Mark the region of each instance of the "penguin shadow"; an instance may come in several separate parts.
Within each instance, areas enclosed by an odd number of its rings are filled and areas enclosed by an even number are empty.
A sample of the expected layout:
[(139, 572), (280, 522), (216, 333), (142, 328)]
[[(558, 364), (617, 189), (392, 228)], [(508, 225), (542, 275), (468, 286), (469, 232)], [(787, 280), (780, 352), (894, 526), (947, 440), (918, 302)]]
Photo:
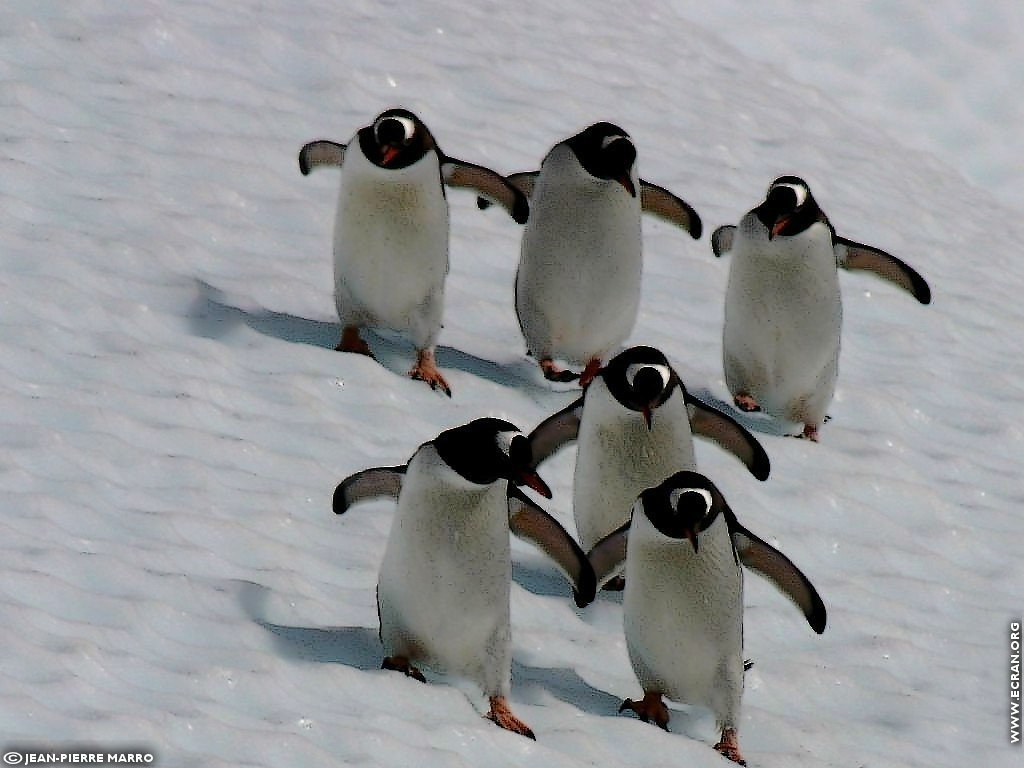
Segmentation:
[(265, 605), (270, 592), (269, 588), (250, 582), (243, 582), (240, 597), (240, 602), (248, 618), (270, 635), (275, 651), (282, 657), (293, 660), (329, 664), (340, 664), (366, 671), (379, 670), (383, 653), (377, 630), (363, 627), (320, 628), (283, 625), (266, 619)]
[(692, 395), (705, 404), (727, 414), (742, 426), (749, 431), (780, 437), (792, 435), (792, 427), (762, 412), (756, 412), (750, 413), (739, 410), (732, 402), (728, 402), (717, 397), (709, 390), (705, 389), (690, 390)]
[[(245, 326), (265, 336), (291, 343), (304, 344), (333, 351), (341, 336), (340, 323), (315, 320), (260, 308), (246, 308), (233, 301), (222, 291), (197, 278), (197, 296), (188, 314), (191, 332), (200, 337), (219, 340), (239, 326)], [(500, 385), (547, 392), (547, 388), (535, 379), (533, 366), (524, 361), (499, 363), (450, 347), (439, 345), (436, 349), (436, 358), (440, 370), (457, 370)], [(365, 329), (360, 332), (373, 351), (375, 360), (394, 374), (405, 377), (416, 358), (415, 347), (397, 333)]]
[(606, 691), (594, 687), (581, 678), (575, 670), (564, 668), (537, 667), (524, 664), (513, 660), (512, 669), (512, 684), (518, 698), (531, 699), (531, 692), (544, 692), (590, 715), (616, 717), (622, 700)]

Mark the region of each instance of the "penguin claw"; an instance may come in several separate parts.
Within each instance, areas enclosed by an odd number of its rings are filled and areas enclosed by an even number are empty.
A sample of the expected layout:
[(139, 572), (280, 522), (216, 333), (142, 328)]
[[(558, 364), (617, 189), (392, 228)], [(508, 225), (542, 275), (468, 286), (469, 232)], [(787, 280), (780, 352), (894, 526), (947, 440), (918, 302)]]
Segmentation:
[(539, 362), (545, 379), (556, 382), (565, 383), (575, 381), (581, 376), (567, 369), (560, 369), (549, 357)]
[(436, 391), (439, 387), (450, 399), (452, 395), (450, 387), (436, 366), (433, 352), (429, 350), (421, 350), (418, 354), (417, 362), (409, 372), (411, 379), (423, 381), (430, 385), (431, 389)]
[(367, 343), (360, 337), (358, 327), (348, 326), (343, 329), (340, 341), (334, 349), (337, 351), (361, 354), (369, 357), (375, 359)]
[(384, 658), (381, 669), (392, 671), (398, 671), (422, 683), (426, 683), (426, 679), (420, 670), (411, 664), (408, 659), (402, 656), (393, 656)]
[(762, 409), (754, 397), (746, 393), (739, 393), (734, 396), (734, 403), (739, 410), (749, 413), (752, 412), (760, 412)]
[(633, 711), (642, 722), (653, 722), (667, 732), (670, 717), (667, 708), (661, 700), (661, 694), (655, 693), (646, 693), (642, 701), (634, 701), (628, 698), (623, 701), (618, 710), (619, 714), (627, 710)]
[(502, 696), (495, 696), (490, 699), (491, 709), (485, 717), (503, 729), (525, 736), (536, 741), (534, 733), (525, 723), (517, 718), (511, 711), (506, 698)]
[(723, 729), (721, 740), (714, 747), (715, 750), (728, 759), (742, 766), (746, 766), (747, 763), (739, 751), (737, 735), (734, 729), (730, 728)]

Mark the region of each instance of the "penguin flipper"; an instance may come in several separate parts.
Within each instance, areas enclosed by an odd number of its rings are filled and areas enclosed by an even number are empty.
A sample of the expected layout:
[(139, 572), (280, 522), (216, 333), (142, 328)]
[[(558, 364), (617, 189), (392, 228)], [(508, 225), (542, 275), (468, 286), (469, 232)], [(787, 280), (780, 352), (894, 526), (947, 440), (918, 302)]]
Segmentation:
[(516, 222), (522, 224), (526, 222), (529, 214), (529, 203), (526, 195), (504, 177), (489, 168), (444, 156), (441, 166), (443, 179), (449, 186), (473, 189), (491, 200), (496, 201), (505, 208)]
[(770, 460), (760, 443), (752, 434), (730, 416), (723, 412), (708, 406), (687, 393), (686, 402), (692, 430), (696, 434), (709, 439), (736, 456), (745, 464), (752, 475), (763, 481), (767, 479), (770, 473)]
[[(532, 171), (530, 172), (521, 172), (505, 177), (505, 181), (523, 194), (528, 199), (532, 197), (534, 187), (539, 171)], [(484, 197), (478, 197), (477, 202), (479, 210), (486, 210), (491, 204), (491, 200)]]
[(812, 629), (819, 635), (825, 630), (827, 614), (823, 601), (814, 587), (800, 570), (783, 554), (747, 530), (732, 517), (729, 522), (730, 531), (733, 544), (743, 565), (763, 576), (801, 609)]
[(532, 457), (531, 466), (535, 468), (569, 442), (576, 440), (579, 429), (584, 399), (581, 397), (562, 410), (557, 412), (540, 423), (528, 436), (532, 451)]
[(299, 154), (299, 165), (302, 175), (308, 175), (314, 167), (321, 165), (330, 165), (339, 167), (343, 165), (346, 149), (346, 145), (327, 140), (316, 140), (303, 146)]
[(702, 222), (696, 211), (687, 203), (666, 189), (640, 179), (641, 195), (641, 206), (643, 211), (657, 216), (684, 229), (695, 239), (699, 239), (702, 232)]
[(712, 234), (711, 241), (713, 251), (717, 258), (728, 253), (732, 248), (733, 240), (736, 229), (736, 225), (724, 225), (716, 229)]
[(355, 503), (381, 498), (397, 499), (401, 490), (407, 465), (390, 467), (379, 467), (363, 470), (347, 477), (336, 488), (333, 499), (333, 509), (336, 514), (343, 514)]
[(555, 562), (572, 586), (576, 605), (581, 608), (592, 602), (596, 594), (596, 581), (593, 569), (586, 555), (577, 543), (555, 519), (510, 483), (508, 494), (509, 525), (513, 534), (535, 545)]
[(587, 556), (594, 570), (598, 586), (602, 587), (613, 578), (621, 573), (626, 559), (628, 538), (630, 527), (629, 521), (618, 529), (596, 543)]
[(909, 293), (922, 304), (927, 305), (931, 300), (930, 286), (918, 272), (901, 260), (882, 250), (837, 236), (834, 248), (838, 265), (848, 270), (862, 270), (869, 271), (890, 282)]

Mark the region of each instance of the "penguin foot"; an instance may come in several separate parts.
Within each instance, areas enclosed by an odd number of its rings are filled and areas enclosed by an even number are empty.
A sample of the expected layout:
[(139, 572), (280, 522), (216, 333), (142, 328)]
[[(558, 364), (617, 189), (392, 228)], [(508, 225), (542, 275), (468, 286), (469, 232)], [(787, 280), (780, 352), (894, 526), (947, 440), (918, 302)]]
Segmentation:
[(734, 395), (734, 403), (738, 409), (744, 412), (760, 412), (762, 409), (754, 397), (747, 393), (742, 392)]
[(809, 440), (814, 442), (818, 442), (818, 429), (817, 425), (805, 424), (803, 431), (798, 437)]
[(346, 326), (342, 332), (341, 338), (338, 344), (335, 348), (336, 351), (348, 352), (360, 354), (373, 358), (373, 355), (368, 345), (360, 336), (358, 327), (354, 326)]
[(714, 747), (715, 750), (725, 757), (742, 766), (748, 765), (740, 753), (738, 745), (738, 738), (735, 729), (731, 728), (725, 728), (722, 732), (721, 740)]
[(561, 369), (549, 357), (538, 361), (544, 376), (546, 380), (564, 383), (574, 381), (579, 378), (579, 375), (567, 369)]
[(437, 368), (433, 350), (429, 348), (417, 351), (417, 362), (409, 372), (409, 376), (415, 380), (420, 380), (429, 384), (431, 388), (435, 390), (439, 388), (450, 398), (451, 394), (450, 388), (443, 376)]
[(427, 681), (421, 671), (410, 663), (409, 659), (403, 656), (391, 656), (384, 659), (381, 668), (385, 670), (396, 671), (401, 672), (407, 676), (424, 683)]
[(667, 732), (667, 726), (670, 718), (668, 710), (662, 701), (660, 693), (654, 693), (646, 692), (642, 701), (636, 702), (627, 698), (621, 704), (618, 711), (623, 712), (628, 709), (633, 710), (643, 722), (653, 722)]
[(585, 388), (594, 378), (600, 370), (602, 366), (601, 360), (598, 358), (594, 358), (589, 361), (580, 375), (579, 380), (580, 386)]
[(490, 701), (490, 710), (485, 717), (502, 728), (535, 740), (537, 740), (532, 730), (512, 713), (507, 700), (505, 696), (491, 696)]

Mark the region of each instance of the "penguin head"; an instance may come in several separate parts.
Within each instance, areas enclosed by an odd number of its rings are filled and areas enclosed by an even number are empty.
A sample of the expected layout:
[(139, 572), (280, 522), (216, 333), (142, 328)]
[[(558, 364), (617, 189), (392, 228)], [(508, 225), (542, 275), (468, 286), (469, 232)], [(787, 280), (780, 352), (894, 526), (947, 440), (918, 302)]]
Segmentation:
[(597, 122), (564, 142), (569, 146), (584, 169), (594, 178), (617, 181), (632, 197), (636, 197), (636, 186), (633, 180), (633, 171), (636, 158), (636, 150), (628, 133), (616, 125), (606, 122)]
[(824, 215), (814, 199), (806, 182), (801, 178), (794, 176), (781, 176), (771, 183), (764, 201), (752, 211), (766, 228), (770, 240), (778, 236), (792, 236), (803, 232), (815, 223), (825, 221)]
[(624, 351), (612, 359), (599, 373), (612, 396), (625, 408), (641, 413), (649, 430), (653, 427), (654, 411), (668, 399), (676, 387), (683, 387), (681, 382), (662, 352), (657, 349), (646, 346), (635, 346)]
[(440, 457), (453, 471), (472, 484), (487, 486), (503, 478), (517, 486), (528, 486), (546, 498), (551, 498), (551, 491), (532, 466), (532, 449), (528, 440), (515, 425), (500, 419), (488, 417), (477, 419), (467, 424), (443, 432), (431, 442)]
[(640, 496), (643, 512), (657, 530), (665, 536), (677, 540), (688, 539), (695, 554), (699, 552), (698, 535), (713, 523), (720, 511), (717, 501), (718, 492), (714, 485), (703, 475), (690, 471), (681, 471), (671, 476), (658, 486), (643, 491)]
[(359, 143), (364, 155), (376, 166), (388, 169), (400, 169), (410, 166), (420, 159), (429, 151), (436, 148), (432, 136), (424, 124), (410, 111), (398, 107), (384, 111), (374, 119), (373, 123), (359, 132)]

